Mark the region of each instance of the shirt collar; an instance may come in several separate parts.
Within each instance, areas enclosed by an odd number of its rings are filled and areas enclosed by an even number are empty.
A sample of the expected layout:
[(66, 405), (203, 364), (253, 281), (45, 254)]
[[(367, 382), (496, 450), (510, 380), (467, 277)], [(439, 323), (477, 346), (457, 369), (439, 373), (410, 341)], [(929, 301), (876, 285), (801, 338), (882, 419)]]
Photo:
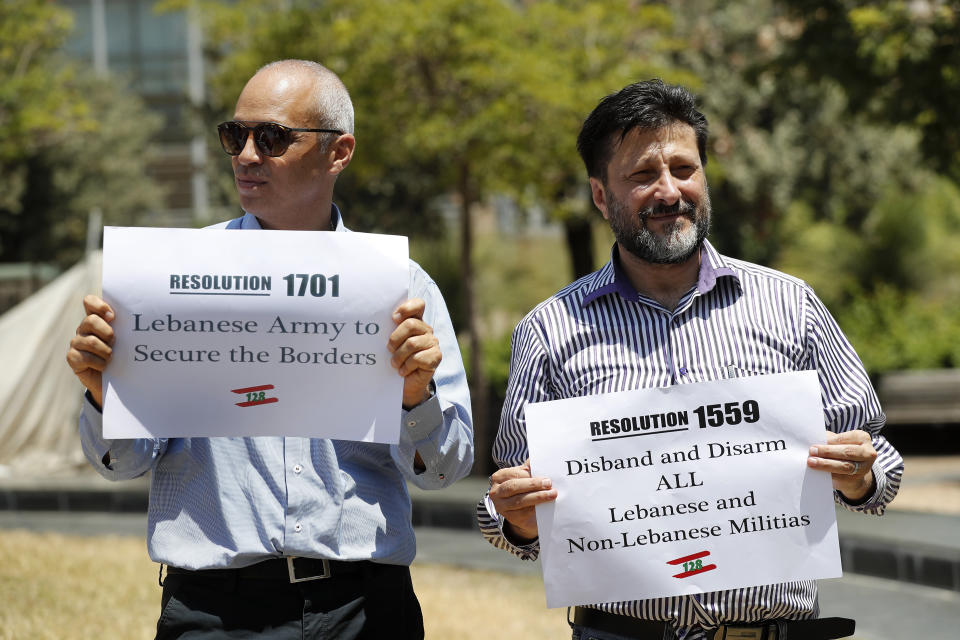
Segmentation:
[(739, 278), (736, 273), (726, 262), (721, 254), (706, 240), (704, 240), (701, 249), (701, 265), (699, 274), (697, 290), (699, 294), (704, 294), (712, 290), (715, 286), (718, 278), (724, 276), (731, 277), (739, 284)]
[[(331, 203), (331, 230), (339, 232), (348, 230), (343, 223), (342, 215), (338, 207), (335, 203)], [(239, 229), (253, 229), (260, 230), (262, 228), (256, 216), (248, 212), (244, 212), (244, 216), (240, 218), (239, 225)]]
[[(620, 264), (617, 245), (613, 244), (610, 261), (600, 270), (583, 297), (581, 305), (586, 306), (602, 296), (609, 294), (616, 293), (626, 300), (633, 302), (638, 301), (639, 294), (630, 282)], [(726, 263), (723, 258), (708, 241), (704, 240), (700, 249), (700, 268), (698, 277), (697, 290), (698, 294), (704, 294), (712, 290), (716, 285), (718, 278), (728, 276), (739, 282), (738, 276)]]

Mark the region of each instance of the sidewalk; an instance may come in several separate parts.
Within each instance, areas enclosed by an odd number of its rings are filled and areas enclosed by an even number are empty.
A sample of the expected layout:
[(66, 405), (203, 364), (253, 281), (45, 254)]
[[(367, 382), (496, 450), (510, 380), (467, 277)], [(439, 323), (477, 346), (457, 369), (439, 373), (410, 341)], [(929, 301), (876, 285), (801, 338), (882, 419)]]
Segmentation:
[[(907, 457), (905, 479), (899, 495), (883, 518), (861, 515), (837, 508), (841, 554), (845, 571), (946, 589), (960, 591), (960, 456)], [(147, 509), (148, 482), (145, 478), (119, 483), (109, 482), (92, 473), (84, 475), (22, 479), (0, 477), (0, 510), (15, 511), (142, 513)], [(469, 477), (442, 491), (422, 491), (411, 486), (414, 526), (453, 529), (476, 529), (475, 506), (489, 485), (485, 478)]]

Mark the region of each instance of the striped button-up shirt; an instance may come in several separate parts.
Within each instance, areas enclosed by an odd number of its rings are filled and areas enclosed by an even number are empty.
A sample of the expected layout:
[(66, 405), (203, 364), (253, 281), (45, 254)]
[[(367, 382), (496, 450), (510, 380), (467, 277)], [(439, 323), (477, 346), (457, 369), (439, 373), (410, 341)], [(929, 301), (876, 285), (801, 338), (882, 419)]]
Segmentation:
[[(699, 280), (672, 311), (636, 292), (619, 266), (616, 251), (605, 267), (571, 284), (532, 310), (515, 328), (506, 400), (493, 453), (499, 467), (521, 465), (528, 456), (524, 412), (527, 403), (645, 388), (655, 388), (738, 377), (806, 370), (818, 371), (825, 423), (834, 432), (862, 429), (870, 433), (878, 455), (873, 467), (877, 491), (860, 505), (851, 505), (836, 491), (836, 502), (852, 510), (880, 515), (899, 490), (903, 459), (879, 432), (886, 419), (859, 358), (821, 301), (805, 282), (771, 269), (722, 256), (706, 241), (701, 248)], [(612, 613), (672, 623), (680, 639), (704, 639), (706, 630), (730, 622), (752, 622), (776, 618), (802, 619), (819, 616), (816, 582), (802, 581), (674, 597), (600, 604), (596, 607)], [(477, 507), (481, 532), (489, 542), (524, 559), (536, 559), (539, 544), (515, 545), (503, 535), (504, 522), (487, 494)]]

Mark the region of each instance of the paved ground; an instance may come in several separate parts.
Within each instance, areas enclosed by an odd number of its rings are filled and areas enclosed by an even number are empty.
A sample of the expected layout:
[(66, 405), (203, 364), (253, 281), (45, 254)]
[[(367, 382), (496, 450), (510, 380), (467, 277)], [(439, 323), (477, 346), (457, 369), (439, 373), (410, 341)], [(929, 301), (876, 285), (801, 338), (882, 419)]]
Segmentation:
[(951, 515), (960, 515), (960, 456), (909, 456), (905, 458), (905, 467), (904, 478), (899, 495), (892, 504), (891, 509), (896, 511), (924, 512)]

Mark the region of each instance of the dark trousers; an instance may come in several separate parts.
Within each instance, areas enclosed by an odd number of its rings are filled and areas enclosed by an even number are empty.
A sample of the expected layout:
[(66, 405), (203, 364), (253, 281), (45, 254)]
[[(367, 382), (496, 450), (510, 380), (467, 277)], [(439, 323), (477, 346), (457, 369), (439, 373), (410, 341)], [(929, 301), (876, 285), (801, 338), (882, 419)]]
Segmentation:
[(275, 640), (353, 640), (390, 638), (420, 640), (424, 635), (421, 609), (413, 589), (408, 567), (364, 562), (362, 569), (324, 579), (295, 583), (279, 579), (248, 578), (238, 571), (221, 571), (169, 572), (163, 583), (161, 614), (157, 626), (156, 640), (181, 639), (232, 639), (251, 638)]

